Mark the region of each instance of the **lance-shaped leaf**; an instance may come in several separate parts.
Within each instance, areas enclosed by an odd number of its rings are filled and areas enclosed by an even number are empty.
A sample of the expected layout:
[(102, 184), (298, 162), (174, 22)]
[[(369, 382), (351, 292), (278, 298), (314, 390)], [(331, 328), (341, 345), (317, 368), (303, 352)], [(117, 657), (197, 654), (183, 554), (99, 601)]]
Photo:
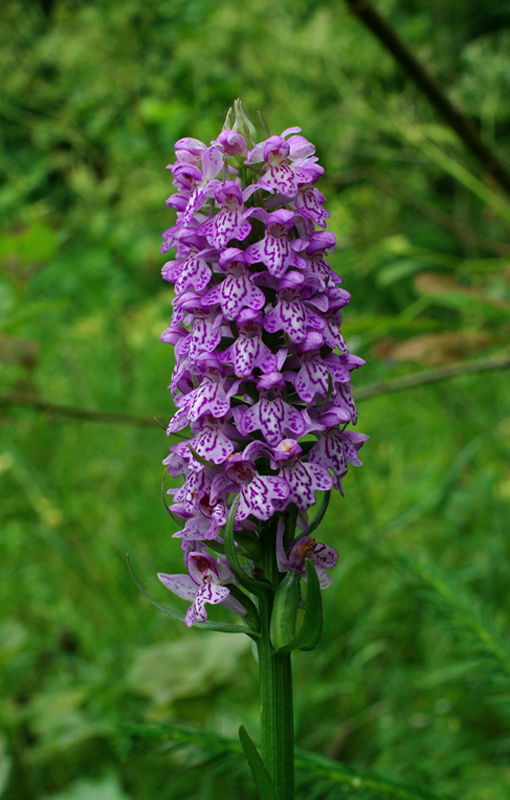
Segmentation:
[(316, 647), (321, 637), (323, 624), (322, 601), (320, 586), (319, 581), (315, 567), (309, 559), (306, 559), (307, 576), (308, 590), (304, 618), (300, 629), (296, 635), (286, 643), (277, 648), (274, 652), (279, 653), (289, 652), (295, 649), (312, 650)]
[(260, 796), (261, 800), (280, 800), (280, 797), (265, 765), (254, 744), (244, 726), (241, 725), (239, 731), (239, 737), (247, 760)]

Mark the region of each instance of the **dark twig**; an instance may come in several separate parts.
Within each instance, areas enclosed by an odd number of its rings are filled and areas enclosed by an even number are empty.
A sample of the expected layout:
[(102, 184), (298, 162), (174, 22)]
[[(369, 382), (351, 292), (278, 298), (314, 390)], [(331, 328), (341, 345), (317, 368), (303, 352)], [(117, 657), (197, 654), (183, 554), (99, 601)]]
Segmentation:
[(497, 155), (481, 138), (476, 127), (447, 96), (437, 82), (404, 43), (389, 23), (368, 0), (345, 0), (350, 9), (373, 33), (424, 93), (443, 118), (455, 131), (471, 152), (479, 161), (484, 169), (503, 187), (510, 192), (510, 172)]
[(381, 394), (409, 389), (428, 384), (434, 383), (464, 375), (505, 369), (510, 368), (510, 354), (499, 358), (495, 358), (484, 361), (463, 362), (423, 371), (410, 375), (388, 381), (382, 381), (358, 388), (354, 393), (355, 400), (363, 400)]
[[(463, 362), (428, 370), (421, 371), (417, 373), (388, 381), (382, 381), (358, 388), (354, 392), (356, 400), (363, 400), (381, 394), (409, 389), (424, 385), (458, 377), (463, 375), (494, 371), (510, 368), (510, 354), (505, 356), (484, 361)], [(155, 428), (160, 424), (157, 419), (115, 412), (96, 411), (56, 405), (33, 398), (15, 394), (0, 396), (0, 406), (10, 407), (23, 406), (39, 411), (82, 421), (105, 423), (116, 423)]]
[(0, 395), (0, 406), (23, 406), (47, 413), (70, 418), (80, 421), (88, 421), (104, 423), (124, 424), (147, 427), (157, 428), (159, 423), (156, 418), (151, 418), (117, 412), (98, 411), (58, 405), (46, 402), (33, 397), (29, 397), (18, 394)]

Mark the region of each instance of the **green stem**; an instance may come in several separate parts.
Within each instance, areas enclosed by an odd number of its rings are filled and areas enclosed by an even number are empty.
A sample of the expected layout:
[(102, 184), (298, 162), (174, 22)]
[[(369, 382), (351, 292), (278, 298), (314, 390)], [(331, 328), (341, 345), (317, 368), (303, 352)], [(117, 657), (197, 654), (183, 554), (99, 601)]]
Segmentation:
[[(269, 635), (273, 598), (266, 596), (259, 598), (260, 636), (258, 644), (261, 702), (261, 723), (262, 759), (277, 789), (281, 800), (294, 800), (294, 740), (292, 694), (291, 653), (275, 654)], [(265, 531), (265, 535), (261, 531), (261, 542), (265, 576), (277, 584), (278, 576), (275, 559), (274, 532)]]

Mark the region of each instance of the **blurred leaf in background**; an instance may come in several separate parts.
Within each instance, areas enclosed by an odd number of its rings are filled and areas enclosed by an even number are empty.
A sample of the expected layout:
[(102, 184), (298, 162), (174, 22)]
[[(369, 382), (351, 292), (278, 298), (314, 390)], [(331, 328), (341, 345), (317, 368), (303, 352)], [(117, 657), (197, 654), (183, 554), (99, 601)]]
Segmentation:
[[(173, 368), (172, 351), (157, 338), (169, 322), (172, 295), (161, 283), (160, 235), (173, 221), (164, 201), (173, 190), (166, 167), (178, 137), (215, 138), (234, 99), (240, 95), (252, 118), (260, 110), (275, 133), (297, 124), (317, 146), (337, 249), (330, 262), (353, 297), (344, 322), (350, 348), (368, 360), (355, 386), (411, 374), (426, 367), (508, 354), (510, 286), (509, 200), (370, 33), (339, 2), (310, 0), (161, 0), (157, 1), (4, 0), (0, 25), (0, 363), (2, 397), (158, 418), (165, 425), (173, 410), (167, 386)], [(127, 551), (146, 591), (163, 600), (155, 572), (180, 571), (180, 552), (171, 536), (176, 528), (159, 498), (161, 466), (169, 444), (161, 428), (84, 422), (6, 402), (0, 406), (1, 579), (0, 604), (0, 797), (4, 800), (120, 800), (137, 797), (218, 799), (255, 794), (230, 742), (242, 722), (256, 735), (258, 720), (257, 667), (241, 637), (185, 631), (151, 607), (134, 587), (124, 563)], [(319, 650), (295, 657), (296, 730), (299, 747), (337, 760), (339, 772), (331, 784), (331, 765), (300, 767), (300, 797), (399, 797), (395, 780), (425, 792), (471, 800), (500, 800), (508, 794), (508, 676), (503, 665), (509, 621), (510, 407), (507, 373), (494, 371), (360, 402), (363, 430), (371, 435), (363, 470), (351, 472), (321, 527), (321, 536), (341, 552), (332, 587), (325, 595), (325, 633)], [(508, 165), (510, 161), (510, 3), (377, 1), (376, 6)], [(128, 724), (148, 731), (128, 747), (121, 744)], [(174, 726), (161, 745), (148, 723)], [(181, 730), (198, 730), (195, 746)]]

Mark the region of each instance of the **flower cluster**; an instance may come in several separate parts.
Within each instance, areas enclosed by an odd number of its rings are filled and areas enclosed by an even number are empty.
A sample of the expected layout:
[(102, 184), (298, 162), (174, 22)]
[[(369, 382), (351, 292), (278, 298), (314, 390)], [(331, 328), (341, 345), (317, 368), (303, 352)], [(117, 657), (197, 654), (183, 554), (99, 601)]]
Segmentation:
[(365, 362), (349, 352), (340, 330), (343, 308), (351, 298), (325, 258), (335, 247), (335, 236), (324, 230), (328, 214), (323, 204), (325, 198), (314, 184), (323, 173), (313, 145), (294, 127), (253, 146), (246, 126), (242, 134), (237, 125), (224, 131), (209, 146), (193, 138), (180, 139), (175, 145), (176, 159), (170, 166), (176, 191), (166, 203), (177, 212), (175, 224), (164, 233), (163, 254), (175, 248), (175, 258), (163, 265), (163, 278), (174, 285), (173, 317), (161, 340), (174, 345), (176, 364), (170, 386), (177, 410), (166, 431), (181, 436), (164, 462), (171, 476), (184, 478), (183, 484), (174, 490), (170, 510), (184, 522), (181, 530), (173, 536), (180, 538), (189, 575), (159, 575), (161, 581), (179, 596), (194, 600), (184, 622), (189, 625), (206, 619), (205, 603), (228, 603), (228, 586), (236, 581), (226, 566), (205, 551), (222, 542), (222, 531), (233, 503), (237, 500), (234, 531), (256, 533), (258, 526), (295, 505), (304, 537), (284, 546), (276, 543), (279, 570), (304, 571), (305, 556), (314, 560), (323, 586), (328, 583), (324, 569), (336, 564), (337, 553), (307, 537), (307, 510), (315, 504), (317, 491), (339, 490), (349, 464), (360, 465), (358, 451), (368, 436), (344, 428), (348, 423), (356, 424), (356, 411), (349, 384), (351, 371)]

